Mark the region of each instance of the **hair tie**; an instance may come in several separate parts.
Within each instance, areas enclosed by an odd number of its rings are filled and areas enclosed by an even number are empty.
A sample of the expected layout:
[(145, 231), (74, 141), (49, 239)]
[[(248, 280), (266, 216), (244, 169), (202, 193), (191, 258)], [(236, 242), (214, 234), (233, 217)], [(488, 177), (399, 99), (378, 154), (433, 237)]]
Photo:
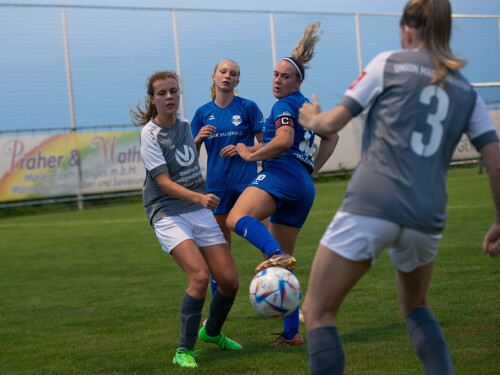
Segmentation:
[(283, 58), (283, 60), (287, 60), (287, 61), (291, 62), (298, 72), (300, 77), (300, 79), (304, 80), (303, 79), (303, 77), (301, 72), (298, 66), (297, 65), (292, 59), (288, 58)]

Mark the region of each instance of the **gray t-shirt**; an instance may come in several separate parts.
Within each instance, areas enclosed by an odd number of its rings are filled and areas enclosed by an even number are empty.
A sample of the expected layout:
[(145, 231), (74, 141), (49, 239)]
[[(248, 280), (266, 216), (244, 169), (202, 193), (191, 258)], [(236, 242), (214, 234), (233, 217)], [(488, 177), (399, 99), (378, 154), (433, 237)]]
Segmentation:
[(355, 117), (365, 108), (371, 105), (363, 135), (361, 159), (350, 182), (340, 211), (381, 218), (427, 233), (440, 233), (444, 228), (447, 215), (445, 211), (447, 196), (445, 180), (452, 154), (463, 133), (467, 134), (472, 143), (478, 149), (489, 143), (499, 140), (483, 101), (467, 80), (457, 70), (449, 73), (443, 85), (430, 83), (434, 73), (428, 53), (424, 49), (385, 52), (377, 56), (347, 91), (340, 103), (350, 110)]
[(202, 194), (206, 193), (195, 145), (191, 132), (189, 122), (178, 118), (173, 128), (164, 127), (151, 120), (141, 131), (140, 151), (141, 157), (146, 169), (146, 176), (143, 187), (143, 203), (149, 220), (152, 225), (162, 217), (173, 216), (202, 209), (203, 206), (164, 194), (155, 180), (155, 176), (167, 171), (172, 181), (188, 189)]

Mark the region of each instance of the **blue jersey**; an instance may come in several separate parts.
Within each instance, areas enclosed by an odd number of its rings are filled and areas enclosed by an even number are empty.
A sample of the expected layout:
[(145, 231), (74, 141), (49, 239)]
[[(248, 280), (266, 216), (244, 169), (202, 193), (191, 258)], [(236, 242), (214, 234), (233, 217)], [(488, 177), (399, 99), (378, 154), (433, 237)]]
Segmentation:
[(218, 106), (212, 101), (200, 107), (196, 112), (191, 124), (191, 129), (194, 139), (202, 127), (210, 124), (216, 128), (215, 134), (205, 139), (204, 142), (208, 157), (207, 163), (206, 186), (208, 192), (229, 190), (244, 187), (257, 175), (257, 163), (246, 163), (240, 156), (226, 157), (221, 157), (220, 153), (223, 148), (229, 145), (235, 145), (240, 142), (253, 147), (255, 134), (262, 132), (263, 116), (257, 105), (252, 101), (236, 96), (225, 109)]
[(293, 146), (276, 158), (285, 158), (292, 157), (302, 162), (307, 168), (310, 174), (314, 169), (314, 164), (312, 158), (312, 150), (314, 142), (314, 133), (302, 127), (298, 121), (298, 114), (299, 110), (304, 103), (309, 101), (299, 90), (290, 95), (277, 101), (274, 105), (271, 111), (271, 115), (266, 120), (263, 130), (263, 136), (264, 146), (275, 137), (276, 129), (280, 126), (292, 126), (295, 132)]

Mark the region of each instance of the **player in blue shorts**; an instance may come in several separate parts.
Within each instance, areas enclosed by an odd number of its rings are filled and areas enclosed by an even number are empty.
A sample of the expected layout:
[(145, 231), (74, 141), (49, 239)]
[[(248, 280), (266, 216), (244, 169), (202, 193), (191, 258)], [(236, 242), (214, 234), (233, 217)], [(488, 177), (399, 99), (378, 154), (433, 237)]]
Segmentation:
[(300, 111), (299, 119), (304, 126), (320, 135), (335, 134), (364, 109), (371, 105), (364, 130), (361, 159), (350, 181), (343, 203), (321, 240), (311, 269), (308, 289), (303, 308), (306, 322), (310, 372), (314, 374), (343, 374), (345, 358), (336, 325), (336, 316), (346, 295), (357, 282), (371, 267), (383, 249), (387, 248), (396, 270), (397, 296), (412, 343), (427, 373), (443, 375), (454, 373), (450, 352), (438, 322), (427, 304), (427, 293), (431, 278), (434, 261), (446, 219), (446, 175), (453, 152), (464, 132), (486, 162), (496, 210), (496, 219), (484, 239), (483, 252), (494, 256), (500, 255), (500, 154), (497, 134), (482, 99), (459, 71), (466, 63), (454, 56), (449, 45), (451, 30), (451, 6), (448, 0), (411, 0), (407, 4), (399, 24), (402, 50), (380, 53), (368, 66), (347, 91), (337, 107), (321, 114), (318, 100), (313, 96), (314, 105), (306, 103)]
[[(303, 128), (298, 120), (298, 111), (304, 102), (308, 101), (299, 90), (304, 78), (307, 65), (314, 55), (314, 48), (321, 35), (316, 35), (320, 23), (312, 23), (307, 26), (301, 39), (290, 58), (282, 59), (275, 68), (273, 82), (273, 94), (278, 99), (264, 125), (263, 134), (264, 145), (254, 152), (241, 142), (237, 147), (238, 154), (248, 162), (263, 161), (263, 169), (244, 191), (230, 212), (227, 221), (229, 228), (245, 238), (264, 253), (267, 259), (256, 268), (256, 272), (268, 267), (278, 266), (293, 270), (296, 261), (292, 256), (299, 231), (304, 223), (313, 203), (315, 191), (311, 175), (319, 170), (331, 155), (338, 141), (337, 134), (322, 138), (316, 158), (312, 161), (312, 150), (314, 139), (314, 133)], [(275, 345), (300, 345), (304, 343), (299, 331), (299, 308), (284, 320), (284, 332), (275, 340)], [(259, 220), (270, 216), (270, 232)]]
[[(213, 211), (214, 216), (218, 223), (231, 250), (231, 232), (226, 225), (226, 220), (229, 212), (238, 198), (246, 187), (257, 176), (257, 162), (246, 162), (237, 154), (236, 145), (243, 142), (251, 151), (255, 151), (262, 146), (262, 132), (263, 116), (255, 102), (240, 97), (235, 95), (235, 89), (239, 82), (240, 72), (239, 64), (231, 60), (223, 60), (216, 65), (212, 78), (211, 94), (212, 100), (199, 108), (196, 112), (191, 123), (191, 129), (198, 152), (204, 143), (208, 158), (207, 163), (206, 184), (207, 192), (220, 198), (219, 204)], [(212, 293), (216, 291), (217, 285), (212, 277), (211, 280)], [(259, 143), (254, 144), (255, 137)]]
[[(146, 176), (143, 188), (143, 200), (148, 218), (164, 251), (170, 254), (187, 276), (189, 284), (182, 301), (180, 313), (181, 330), (178, 349), (173, 359), (173, 363), (182, 367), (198, 367), (195, 358), (198, 351), (194, 350), (197, 338), (203, 341), (216, 344), (223, 349), (240, 350), (241, 345), (226, 337), (221, 330), (234, 301), (239, 285), (237, 269), (216, 221), (211, 211), (219, 204), (219, 198), (206, 192), (196, 150), (189, 123), (177, 115), (180, 97), (178, 77), (174, 71), (156, 72), (148, 80), (148, 86), (145, 111), (141, 109), (138, 102), (137, 111), (131, 111), (133, 123), (142, 126), (140, 148), (141, 157), (146, 169)], [(216, 279), (219, 285), (217, 292), (213, 296), (207, 323), (198, 332), (210, 273)]]

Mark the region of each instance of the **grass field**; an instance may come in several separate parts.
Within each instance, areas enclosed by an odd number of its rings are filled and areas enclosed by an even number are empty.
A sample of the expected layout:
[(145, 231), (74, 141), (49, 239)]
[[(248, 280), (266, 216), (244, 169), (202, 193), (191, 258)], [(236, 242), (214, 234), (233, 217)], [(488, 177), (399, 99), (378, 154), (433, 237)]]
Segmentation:
[[(307, 374), (307, 347), (275, 348), (268, 344), (274, 337), (269, 333), (282, 331), (282, 320), (267, 320), (258, 316), (249, 303), (247, 290), (256, 264), (261, 261), (261, 254), (240, 238), (234, 238), (233, 252), (240, 274), (240, 291), (223, 331), (245, 347), (241, 352), (226, 352), (204, 343), (197, 343), (199, 369), (182, 369), (174, 367), (171, 362), (178, 343), (180, 301), (187, 285), (185, 276), (170, 257), (162, 252), (140, 203), (94, 209), (0, 219), (0, 374), (186, 374)], [(486, 175), (478, 175), (476, 167), (450, 169), (448, 181), (449, 199), (448, 208), (449, 218), (437, 259), (428, 302), (440, 321), (451, 351), (457, 374), (498, 374), (500, 370), (500, 315), (499, 260), (481, 254), (482, 239), (495, 216)], [(346, 355), (346, 374), (423, 374), (423, 368), (413, 350), (397, 305), (393, 270), (386, 252), (347, 298), (338, 317), (338, 324)], [(339, 205), (347, 185), (347, 181), (330, 181), (316, 184), (317, 193), (314, 207), (299, 237), (296, 249), (297, 265), (296, 272), (305, 293), (311, 262), (320, 237)], [(204, 313), (206, 318), (208, 306), (206, 302)]]

